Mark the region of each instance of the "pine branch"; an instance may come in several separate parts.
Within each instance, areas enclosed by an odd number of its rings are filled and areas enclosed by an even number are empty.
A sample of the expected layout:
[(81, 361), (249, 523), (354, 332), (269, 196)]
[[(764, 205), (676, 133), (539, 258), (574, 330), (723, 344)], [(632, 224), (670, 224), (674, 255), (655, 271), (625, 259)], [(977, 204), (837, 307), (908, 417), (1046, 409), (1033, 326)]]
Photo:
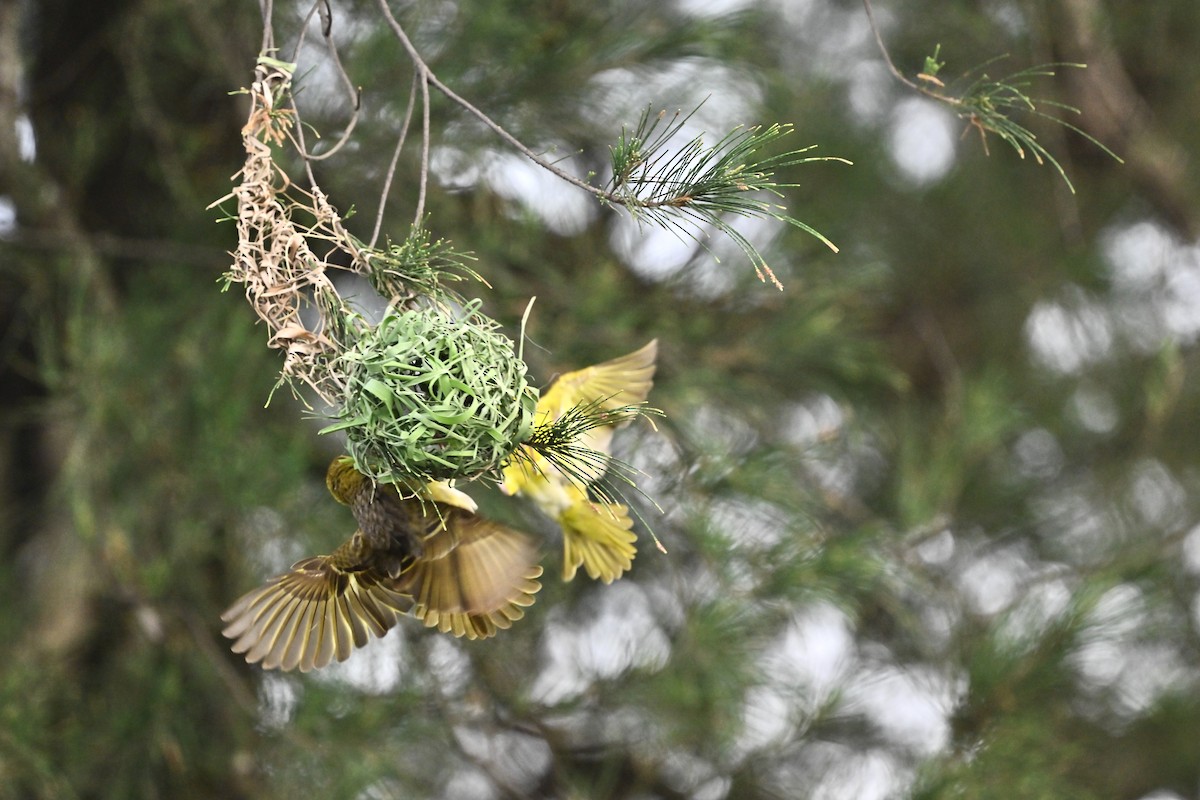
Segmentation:
[[(1049, 163), (1058, 173), (1073, 194), (1075, 189), (1061, 164), (1037, 138), (1036, 134), (1013, 118), (1014, 114), (1023, 112), (1061, 126), (1078, 134), (1120, 163), (1124, 161), (1094, 137), (1072, 124), (1040, 109), (1048, 107), (1078, 115), (1080, 109), (1055, 101), (1032, 97), (1026, 92), (1035, 78), (1056, 76), (1056, 68), (1086, 69), (1086, 64), (1060, 62), (1037, 65), (1017, 71), (999, 79), (993, 79), (983, 72), (957, 93), (946, 91), (946, 84), (937, 76), (946, 63), (938, 60), (940, 45), (936, 47), (933, 54), (925, 58), (923, 71), (917, 75), (918, 82), (907, 77), (896, 67), (889, 54), (875, 19), (870, 0), (862, 0), (875, 40), (889, 70), (897, 80), (917, 92), (949, 107), (972, 128), (978, 130), (985, 153), (988, 153), (987, 134), (994, 134), (1013, 148), (1022, 160), (1029, 152), (1038, 165)], [(976, 72), (1001, 58), (992, 59), (968, 72)]]
[(791, 126), (774, 124), (769, 127), (737, 128), (723, 137), (714, 148), (705, 148), (701, 138), (694, 139), (672, 158), (665, 147), (696, 110), (683, 117), (677, 112), (670, 123), (655, 135), (665, 111), (652, 120), (648, 108), (633, 135), (622, 134), (620, 142), (613, 149), (614, 179), (608, 188), (598, 187), (573, 175), (537, 154), (485, 113), (439, 80), (424, 60), (384, 0), (377, 0), (381, 13), (413, 63), (421, 89), (425, 123), (417, 219), (420, 220), (428, 172), (428, 89), (430, 85), (469, 113), (525, 157), (571, 185), (589, 193), (605, 204), (627, 208), (634, 216), (695, 239), (694, 229), (709, 225), (732, 239), (751, 261), (760, 280), (770, 280), (779, 290), (783, 287), (753, 244), (730, 224), (728, 215), (776, 219), (804, 230), (837, 252), (837, 247), (814, 228), (786, 214), (783, 206), (754, 197), (753, 192), (767, 192), (781, 198), (780, 189), (796, 185), (773, 183), (774, 169), (817, 161), (852, 162), (836, 157), (798, 157), (810, 147), (755, 161), (762, 147), (791, 132)]
[[(769, 280), (778, 288), (784, 288), (758, 251), (730, 222), (731, 217), (768, 218), (805, 230), (837, 253), (838, 248), (814, 228), (788, 215), (785, 207), (763, 198), (763, 194), (781, 198), (780, 189), (797, 186), (773, 181), (776, 169), (817, 161), (851, 162), (839, 157), (802, 156), (816, 145), (763, 158), (758, 154), (770, 144), (792, 133), (792, 126), (775, 124), (768, 127), (737, 127), (709, 148), (700, 135), (673, 152), (669, 146), (697, 109), (686, 115), (676, 112), (664, 126), (666, 111), (653, 116), (647, 108), (633, 132), (623, 131), (618, 144), (610, 149), (613, 177), (606, 192), (612, 201), (624, 206), (639, 220), (648, 220), (667, 230), (674, 229), (691, 238), (696, 238), (695, 231), (709, 225), (732, 239), (753, 264), (760, 280)], [(679, 218), (695, 227), (679, 225)]]

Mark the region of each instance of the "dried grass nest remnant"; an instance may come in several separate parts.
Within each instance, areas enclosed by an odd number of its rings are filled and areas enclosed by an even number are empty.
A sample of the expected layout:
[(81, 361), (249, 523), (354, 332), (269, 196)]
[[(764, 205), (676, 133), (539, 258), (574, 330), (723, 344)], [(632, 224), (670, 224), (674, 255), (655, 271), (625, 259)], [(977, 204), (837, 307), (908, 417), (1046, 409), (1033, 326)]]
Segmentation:
[[(276, 160), (276, 151), (289, 145), (303, 152), (294, 135), (295, 110), (282, 107), (291, 81), (288, 72), (261, 63), (250, 91), (251, 110), (242, 134), (247, 158), (229, 198), (236, 199), (238, 244), (226, 284), (243, 283), (247, 300), (270, 330), (269, 344), (286, 352), (280, 380), (298, 394), (306, 386), (334, 409), (337, 422), (323, 431), (345, 430), (356, 468), (377, 480), (417, 485), (433, 480), (474, 477), (496, 470), (531, 433), (538, 392), (526, 383), (526, 365), (493, 320), (440, 284), (472, 273), (443, 242), (431, 243), (419, 228), (403, 243), (375, 251), (347, 232), (338, 213), (310, 178), (307, 192), (291, 180)], [(374, 326), (342, 300), (327, 274), (328, 269), (345, 269), (362, 274), (393, 303), (383, 321)], [(317, 322), (306, 327), (299, 312), (309, 304), (317, 310)]]

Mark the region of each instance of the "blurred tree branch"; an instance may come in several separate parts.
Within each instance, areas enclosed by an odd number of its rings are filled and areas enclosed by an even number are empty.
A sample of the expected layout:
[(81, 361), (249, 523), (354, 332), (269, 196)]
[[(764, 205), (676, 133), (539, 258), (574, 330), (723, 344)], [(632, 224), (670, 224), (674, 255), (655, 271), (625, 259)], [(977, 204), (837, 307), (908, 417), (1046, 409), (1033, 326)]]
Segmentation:
[[(988, 153), (988, 134), (992, 134), (1011, 146), (1022, 160), (1028, 152), (1038, 165), (1049, 164), (1056, 170), (1072, 194), (1076, 191), (1058, 157), (1043, 145), (1034, 132), (1016, 120), (1016, 114), (1023, 114), (1050, 122), (1081, 135), (1120, 163), (1122, 159), (1094, 136), (1077, 126), (1042, 110), (1046, 107), (1079, 115), (1080, 109), (1053, 100), (1037, 99), (1026, 93), (1035, 79), (1055, 76), (1059, 67), (1083, 69), (1087, 63), (1057, 62), (1023, 68), (998, 79), (993, 79), (982, 69), (1005, 56), (992, 59), (970, 70), (956, 82), (963, 86), (952, 92), (938, 75), (946, 63), (938, 60), (940, 45), (925, 60), (923, 70), (912, 80), (896, 67), (889, 53), (874, 15), (871, 0), (862, 0), (869, 24), (879, 50), (890, 73), (905, 86), (952, 109), (957, 116), (978, 132), (984, 152)], [(978, 77), (967, 79), (971, 73), (978, 73)]]
[(1129, 167), (1146, 196), (1183, 236), (1190, 239), (1200, 234), (1200, 207), (1194, 163), (1184, 148), (1158, 125), (1149, 106), (1137, 91), (1107, 30), (1108, 16), (1100, 0), (1056, 0), (1049, 5), (1051, 19), (1046, 28), (1063, 59), (1084, 61), (1090, 67), (1085, 71), (1074, 71), (1067, 76), (1066, 85), (1073, 98), (1072, 103), (1083, 111), (1083, 127), (1124, 154)]

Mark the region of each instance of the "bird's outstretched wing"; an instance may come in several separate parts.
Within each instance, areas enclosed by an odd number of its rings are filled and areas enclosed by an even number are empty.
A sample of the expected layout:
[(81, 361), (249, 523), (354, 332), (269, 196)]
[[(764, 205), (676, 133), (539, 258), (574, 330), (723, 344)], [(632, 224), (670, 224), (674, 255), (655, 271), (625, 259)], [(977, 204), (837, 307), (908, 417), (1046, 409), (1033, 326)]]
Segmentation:
[[(535, 426), (550, 425), (577, 406), (593, 406), (600, 411), (612, 411), (645, 402), (652, 387), (656, 368), (657, 340), (653, 340), (638, 350), (606, 362), (562, 374), (539, 399), (535, 414)], [(601, 479), (607, 470), (613, 430), (629, 422), (628, 415), (617, 415), (611, 424), (604, 424), (591, 428), (577, 438), (576, 444), (593, 452), (592, 458), (574, 463), (572, 476), (562, 475), (558, 468), (528, 448), (523, 449), (523, 458), (513, 460), (504, 468), (502, 490), (509, 494), (538, 494), (543, 477), (555, 483), (591, 484)]]
[(370, 636), (381, 637), (397, 623), (398, 617), (412, 606), (411, 598), (395, 590), (393, 579), (373, 569), (353, 571), (337, 566), (337, 553), (332, 556), (318, 556), (299, 561), (288, 571), (245, 595), (221, 615), (227, 624), (221, 634), (234, 640), (232, 651), (245, 654), (247, 663), (261, 663), (262, 668), (289, 671), (298, 667), (303, 672), (323, 667), (333, 660), (344, 661), (354, 649), (366, 644)]
[[(591, 578), (610, 583), (630, 568), (636, 552), (635, 539), (627, 508), (605, 496), (593, 501), (588, 498), (587, 487), (601, 480), (608, 468), (613, 430), (629, 420), (619, 415), (611, 424), (603, 424), (585, 431), (574, 443), (593, 452), (590, 458), (574, 463), (571, 475), (527, 447), (504, 468), (502, 492), (526, 496), (561, 525), (564, 545), (563, 580), (572, 580), (581, 565)], [(565, 373), (542, 395), (537, 406), (535, 424), (551, 424), (577, 406), (590, 405), (609, 411), (646, 402), (656, 370), (657, 339), (636, 351), (597, 365)]]
[(424, 498), (402, 496), (396, 486), (373, 487), (347, 456), (334, 459), (327, 472), (327, 485), (335, 499), (351, 507), (360, 529), (331, 555), (307, 558), (241, 598), (222, 615), (225, 636), (234, 640), (232, 650), (266, 669), (309, 671), (347, 658), (352, 651), (396, 626), (400, 614), (410, 612), (429, 627), (473, 639), (489, 637), (521, 618), (541, 587), (537, 548), (527, 536), (475, 514), (471, 498), (446, 484), (430, 484)]
[(645, 402), (652, 387), (657, 355), (657, 340), (653, 340), (638, 350), (605, 362), (561, 375), (541, 397), (537, 406), (535, 424), (539, 425), (556, 420), (573, 407), (583, 404), (597, 403), (603, 409), (610, 410)]

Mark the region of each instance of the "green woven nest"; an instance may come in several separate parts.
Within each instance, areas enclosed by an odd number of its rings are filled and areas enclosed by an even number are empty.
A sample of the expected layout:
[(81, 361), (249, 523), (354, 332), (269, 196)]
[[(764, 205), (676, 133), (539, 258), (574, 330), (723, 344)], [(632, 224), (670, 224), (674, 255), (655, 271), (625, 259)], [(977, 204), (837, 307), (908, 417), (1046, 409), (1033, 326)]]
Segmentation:
[(527, 367), (515, 352), (511, 340), (498, 332), (496, 323), (479, 312), (475, 301), (456, 314), (440, 308), (389, 312), (378, 326), (359, 332), (353, 345), (339, 359), (348, 379), (344, 402), (336, 417), (341, 421), (322, 431), (345, 430), (356, 468), (378, 480), (416, 486), (435, 480), (474, 477), (497, 469), (532, 431), (538, 392), (526, 384)]

